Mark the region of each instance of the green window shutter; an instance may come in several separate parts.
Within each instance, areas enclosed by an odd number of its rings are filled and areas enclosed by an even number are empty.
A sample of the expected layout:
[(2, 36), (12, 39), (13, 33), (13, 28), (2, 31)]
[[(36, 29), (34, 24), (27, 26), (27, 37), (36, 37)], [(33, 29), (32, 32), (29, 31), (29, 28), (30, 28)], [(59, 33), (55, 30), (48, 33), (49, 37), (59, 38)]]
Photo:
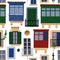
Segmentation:
[(9, 32), (9, 44), (13, 44), (13, 32)]
[(35, 8), (28, 8), (27, 11), (27, 16), (28, 20), (36, 20), (37, 13), (37, 9)]
[(17, 44), (21, 44), (21, 32), (18, 32), (17, 38), (18, 40), (17, 39)]

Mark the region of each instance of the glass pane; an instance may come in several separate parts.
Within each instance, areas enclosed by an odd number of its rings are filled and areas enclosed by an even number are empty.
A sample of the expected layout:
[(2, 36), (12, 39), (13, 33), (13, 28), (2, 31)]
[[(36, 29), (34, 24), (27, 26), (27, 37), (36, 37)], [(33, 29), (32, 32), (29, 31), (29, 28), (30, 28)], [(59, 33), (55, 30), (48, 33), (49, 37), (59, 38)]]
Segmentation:
[(55, 8), (51, 8), (51, 10), (55, 10)]
[(32, 40), (28, 39), (28, 43), (32, 42), (30, 41)]
[(31, 51), (28, 51), (28, 54), (31, 54)]
[(24, 42), (24, 46), (27, 46), (26, 42), (25, 44)]
[(50, 8), (47, 8), (45, 9), (50, 11)]
[(12, 8), (10, 8), (10, 15), (14, 15), (14, 7)]
[(27, 42), (27, 39), (24, 38), (24, 43)]
[(51, 11), (51, 16), (55, 16), (55, 11)]
[(35, 40), (38, 40), (38, 35), (35, 35)]
[(16, 16), (17, 15), (19, 14), (18, 9), (17, 7), (13, 8), (16, 9), (14, 11)]
[(60, 50), (58, 50), (58, 54), (60, 54)]
[(59, 11), (56, 11), (56, 16), (59, 16)]
[(0, 10), (6, 10), (4, 8), (0, 8)]
[(47, 60), (47, 56), (42, 56), (42, 60)]
[(46, 12), (47, 16), (50, 16), (50, 11), (48, 11)]
[(0, 50), (0, 54), (5, 54), (5, 51), (4, 50)]
[(24, 54), (27, 54), (27, 51), (24, 51)]
[(58, 0), (58, 3), (60, 3), (60, 0)]
[(43, 35), (39, 35), (39, 40), (43, 40)]
[(43, 34), (43, 32), (39, 32), (39, 34)]
[(28, 46), (31, 46), (31, 43), (28, 43)]
[(42, 8), (42, 10), (45, 10), (45, 8)]
[(57, 33), (55, 32), (52, 33), (52, 38), (55, 39), (57, 39)]
[(57, 36), (57, 32), (53, 32), (53, 34), (52, 32), (53, 36), (57, 37), (55, 36)]
[(55, 46), (57, 45), (57, 40), (55, 39), (52, 40), (52, 45)]
[(20, 9), (22, 7), (23, 9), (23, 5), (18, 5)]
[(4, 11), (1, 11), (1, 16), (5, 16), (5, 15)]
[(18, 8), (19, 6), (18, 5), (14, 5), (14, 8)]
[(24, 46), (24, 50), (26, 50), (28, 48)]
[(16, 6), (14, 5), (10, 5), (10, 8), (14, 8)]
[(35, 32), (35, 34), (38, 34), (38, 32)]
[(19, 14), (17, 15), (23, 15), (23, 8), (20, 7), (18, 11), (19, 11)]
[(56, 8), (56, 10), (60, 10), (60, 8)]
[(42, 11), (42, 16), (45, 16), (45, 11)]

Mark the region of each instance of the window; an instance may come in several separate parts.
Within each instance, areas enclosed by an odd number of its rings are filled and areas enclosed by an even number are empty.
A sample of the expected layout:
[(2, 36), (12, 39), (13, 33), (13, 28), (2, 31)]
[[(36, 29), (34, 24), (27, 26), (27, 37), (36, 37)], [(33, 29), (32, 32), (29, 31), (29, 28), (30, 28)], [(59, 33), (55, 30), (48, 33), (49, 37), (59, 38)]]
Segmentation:
[(0, 33), (0, 47), (1, 45), (1, 31)]
[(21, 32), (13, 31), (15, 32), (9, 32), (9, 43), (12, 44), (21, 44)]
[(48, 0), (42, 0), (42, 2), (46, 2)]
[(17, 32), (13, 32), (13, 43), (16, 44), (17, 44)]
[(30, 38), (26, 39), (25, 37), (24, 39), (24, 55), (28, 55), (26, 54), (30, 55), (31, 53), (31, 42)]
[(42, 8), (42, 16), (48, 16), (46, 17), (52, 16), (52, 17), (56, 16), (60, 16), (60, 8)]
[(10, 5), (10, 15), (23, 15), (23, 6), (21, 5)]
[(29, 60), (36, 60), (36, 58), (32, 58)]
[(5, 8), (0, 8), (0, 16), (3, 17), (5, 16)]
[(31, 0), (31, 4), (36, 4), (36, 0)]
[(35, 32), (35, 40), (48, 40), (48, 32)]
[(0, 0), (0, 4), (1, 3), (5, 2), (5, 0)]
[(52, 35), (52, 44), (55, 44), (56, 46), (60, 46), (60, 32), (53, 32)]
[(12, 47), (8, 49), (8, 58), (15, 58), (15, 52), (14, 54), (15, 50), (14, 52), (14, 47)]
[(47, 60), (47, 56), (42, 56), (42, 60)]
[(60, 0), (58, 0), (58, 3), (60, 3)]
[(58, 60), (60, 60), (60, 50), (58, 50)]
[(0, 60), (6, 60), (5, 53), (6, 55), (5, 51), (6, 50), (0, 50)]

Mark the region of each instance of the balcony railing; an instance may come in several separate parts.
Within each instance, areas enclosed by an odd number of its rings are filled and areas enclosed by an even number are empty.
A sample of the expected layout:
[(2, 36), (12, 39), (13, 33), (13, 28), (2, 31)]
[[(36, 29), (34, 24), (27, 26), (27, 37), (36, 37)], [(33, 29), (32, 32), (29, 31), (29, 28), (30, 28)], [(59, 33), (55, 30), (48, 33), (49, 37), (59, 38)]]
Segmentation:
[(25, 26), (32, 26), (32, 27), (40, 25), (39, 24), (39, 20), (25, 20)]

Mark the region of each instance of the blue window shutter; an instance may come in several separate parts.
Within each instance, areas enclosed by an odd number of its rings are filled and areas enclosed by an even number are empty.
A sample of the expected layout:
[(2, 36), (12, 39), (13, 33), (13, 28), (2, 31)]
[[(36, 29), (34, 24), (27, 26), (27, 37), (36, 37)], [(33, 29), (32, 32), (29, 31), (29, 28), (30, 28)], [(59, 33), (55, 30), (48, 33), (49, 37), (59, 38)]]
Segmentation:
[(44, 40), (48, 40), (48, 32), (44, 32), (43, 38)]
[(60, 39), (60, 32), (57, 32), (57, 39)]
[(60, 46), (60, 32), (57, 32), (57, 46)]
[(14, 58), (14, 49), (13, 48), (9, 48), (9, 56), (10, 58)]

